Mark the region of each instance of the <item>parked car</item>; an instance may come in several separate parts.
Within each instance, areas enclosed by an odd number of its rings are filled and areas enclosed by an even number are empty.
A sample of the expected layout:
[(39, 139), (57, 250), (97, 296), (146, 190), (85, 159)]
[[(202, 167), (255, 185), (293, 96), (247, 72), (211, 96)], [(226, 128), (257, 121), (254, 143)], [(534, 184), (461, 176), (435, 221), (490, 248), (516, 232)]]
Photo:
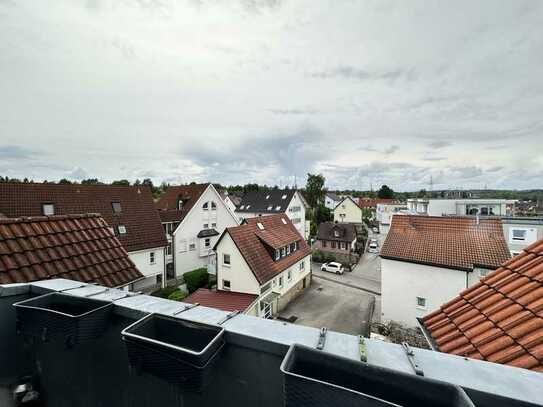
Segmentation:
[(325, 271), (330, 272), (337, 274), (343, 274), (344, 272), (344, 268), (341, 263), (335, 262), (331, 262), (327, 263), (323, 263), (321, 267), (321, 271)]
[(371, 239), (369, 244), (368, 251), (370, 253), (377, 253), (379, 252), (378, 247), (378, 243), (376, 239)]

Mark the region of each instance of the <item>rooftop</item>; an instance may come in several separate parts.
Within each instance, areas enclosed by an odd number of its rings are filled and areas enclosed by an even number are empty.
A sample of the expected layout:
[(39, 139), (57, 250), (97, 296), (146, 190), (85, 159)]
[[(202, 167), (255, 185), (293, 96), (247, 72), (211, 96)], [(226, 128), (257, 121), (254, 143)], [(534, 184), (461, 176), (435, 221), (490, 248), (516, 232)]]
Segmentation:
[(423, 318), (421, 322), (427, 332), (433, 347), (440, 351), (543, 372), (543, 239), (527, 248), (521, 253), (484, 278), (477, 284), (469, 288), (434, 312)]
[(357, 236), (356, 232), (356, 228), (354, 224), (344, 223), (324, 222), (319, 225), (317, 237), (318, 240), (332, 240), (352, 242)]
[(360, 208), (376, 208), (377, 204), (381, 204), (394, 203), (397, 201), (395, 199), (381, 198), (358, 198), (358, 204)]
[(510, 258), (510, 253), (504, 238), (501, 221), (497, 219), (480, 219), (464, 217), (441, 217), (410, 215), (393, 216), (389, 232), (381, 250), (381, 258), (417, 263), (461, 270), (470, 271), (477, 267), (495, 269), (502, 263)]
[(29, 282), (54, 278), (66, 278), (88, 283), (95, 283), (111, 287), (123, 286), (143, 277), (129, 257), (127, 253), (101, 216), (96, 214), (82, 215), (50, 216), (20, 218), (0, 218), (0, 284)]
[[(228, 312), (202, 306), (186, 309), (187, 304), (144, 295), (130, 294), (123, 291), (59, 279), (32, 283), (0, 286), (0, 317), (6, 329), (0, 330), (0, 405), (8, 407), (14, 406), (11, 392), (16, 384), (30, 381), (45, 406), (105, 406), (134, 407), (154, 405), (216, 406), (228, 400), (227, 405), (257, 405), (263, 407), (275, 407), (284, 405), (286, 375), (279, 368), (292, 344), (302, 345), (321, 353), (326, 365), (316, 359), (317, 374), (348, 367), (372, 367), (393, 377), (381, 384), (384, 396), (394, 399), (398, 392), (421, 395), (422, 383), (435, 387), (438, 381), (461, 387), (477, 407), (543, 405), (543, 374), (527, 370), (411, 347), (411, 357), (402, 346), (365, 338), (361, 347), (359, 337), (331, 331), (322, 336), (318, 329), (239, 314), (226, 320)], [(224, 328), (225, 348), (211, 368), (213, 374), (207, 388), (201, 393), (184, 391), (131, 363), (120, 331), (150, 313), (157, 313), (179, 321), (190, 321)], [(38, 338), (28, 342), (16, 333), (13, 303), (47, 293), (59, 291), (83, 301), (104, 300), (113, 304), (105, 329), (99, 338), (70, 348), (55, 342), (44, 343)], [(337, 385), (350, 385), (339, 378), (333, 378), (339, 381), (336, 386), (327, 385), (320, 397), (342, 396), (342, 390)], [(447, 395), (433, 390), (442, 399), (442, 406), (451, 405)], [(410, 360), (414, 360), (425, 377), (417, 376)], [(361, 383), (361, 391), (372, 395), (374, 389)], [(364, 356), (368, 363), (359, 362)], [(320, 342), (322, 350), (316, 350)]]
[(183, 301), (188, 303), (195, 304), (197, 303), (204, 306), (230, 312), (238, 310), (243, 312), (259, 297), (256, 295), (219, 290), (213, 290), (201, 288), (196, 291), (184, 299)]
[[(302, 259), (311, 254), (310, 248), (286, 215), (272, 215), (247, 219), (245, 224), (239, 226), (227, 228), (216, 244), (215, 249), (227, 232), (229, 234), (260, 284), (263, 284)], [(297, 241), (299, 246), (297, 251), (275, 262), (273, 251), (278, 248), (290, 244)]]
[(280, 190), (258, 191), (247, 192), (242, 198), (241, 204), (237, 207), (236, 212), (257, 213), (284, 213), (297, 190), (291, 189), (288, 190)]
[[(118, 238), (125, 249), (129, 252), (166, 246), (167, 242), (160, 220), (154, 208), (153, 199), (149, 187), (141, 186), (128, 186), (32, 183), (0, 183), (0, 212), (9, 217), (22, 217), (47, 215), (51, 213), (44, 213), (44, 204), (52, 204), (53, 214), (58, 215), (97, 213), (102, 216), (109, 226), (113, 227)], [(119, 226), (124, 226), (126, 233), (122, 234), (118, 233)]]
[[(188, 184), (190, 185), (169, 186), (164, 193), (155, 204), (155, 207), (158, 211), (162, 222), (178, 222), (182, 221), (208, 187), (211, 184)], [(182, 209), (178, 210), (178, 204), (181, 199), (182, 203)]]

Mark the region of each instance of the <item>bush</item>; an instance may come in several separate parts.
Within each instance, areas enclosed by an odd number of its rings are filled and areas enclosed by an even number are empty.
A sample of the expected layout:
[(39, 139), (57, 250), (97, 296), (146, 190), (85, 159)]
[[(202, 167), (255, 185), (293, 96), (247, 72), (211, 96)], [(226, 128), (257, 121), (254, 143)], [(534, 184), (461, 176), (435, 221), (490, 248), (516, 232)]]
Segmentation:
[(198, 288), (204, 287), (208, 284), (209, 280), (209, 275), (206, 268), (199, 268), (183, 274), (183, 277), (188, 289), (189, 293), (195, 292)]
[(188, 293), (179, 289), (178, 289), (174, 291), (167, 297), (169, 300), (180, 301), (186, 297), (187, 297)]
[(171, 286), (163, 288), (162, 288), (151, 293), (152, 296), (164, 298), (169, 298), (169, 294), (170, 296), (175, 290), (176, 292), (177, 288), (176, 286)]
[(318, 250), (314, 250), (312, 254), (312, 260), (315, 262), (319, 262), (317, 263), (323, 262), (323, 252), (317, 249)]

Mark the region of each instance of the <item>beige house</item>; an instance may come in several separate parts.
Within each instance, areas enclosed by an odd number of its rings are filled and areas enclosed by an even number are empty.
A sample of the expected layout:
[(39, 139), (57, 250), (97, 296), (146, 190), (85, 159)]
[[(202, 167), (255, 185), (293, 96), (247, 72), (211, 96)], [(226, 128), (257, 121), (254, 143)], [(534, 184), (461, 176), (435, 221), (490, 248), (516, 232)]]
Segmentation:
[(346, 197), (335, 207), (334, 211), (334, 222), (341, 223), (362, 223), (362, 210), (358, 204), (350, 197)]
[(217, 282), (217, 292), (227, 291), (254, 295), (258, 297), (251, 308), (246, 313), (257, 316), (270, 318), (285, 307), (289, 301), (301, 293), (310, 284), (311, 272), (310, 248), (287, 216), (282, 214), (247, 219), (241, 226), (227, 228), (219, 239), (214, 248), (217, 258), (216, 266)]

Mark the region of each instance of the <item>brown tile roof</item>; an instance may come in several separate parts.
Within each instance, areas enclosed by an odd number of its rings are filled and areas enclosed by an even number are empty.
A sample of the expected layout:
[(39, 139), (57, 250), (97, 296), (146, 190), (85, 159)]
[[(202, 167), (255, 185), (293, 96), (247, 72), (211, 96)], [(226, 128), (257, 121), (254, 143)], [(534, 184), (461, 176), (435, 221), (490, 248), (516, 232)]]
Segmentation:
[[(158, 211), (162, 222), (181, 222), (190, 211), (196, 202), (208, 187), (211, 184), (189, 184), (191, 185), (171, 186), (169, 187), (155, 204), (155, 207)], [(178, 201), (180, 198), (183, 202), (183, 206), (181, 210), (177, 210)]]
[[(118, 235), (119, 240), (128, 252), (165, 246), (167, 243), (164, 231), (155, 209), (150, 189), (143, 186), (134, 187), (103, 185), (72, 185), (21, 183), (0, 183), (0, 212), (9, 217), (38, 216), (43, 216), (42, 203), (53, 203), (55, 208), (55, 215), (81, 214), (88, 213), (99, 213), (116, 232), (119, 225), (124, 225), (127, 231), (126, 235)], [(121, 213), (115, 213), (112, 207), (112, 202), (121, 202)]]
[(190, 303), (198, 303), (203, 306), (214, 308), (230, 312), (238, 310), (244, 312), (258, 297), (257, 295), (217, 290), (215, 291), (203, 288), (201, 288), (196, 291), (184, 299), (183, 302)]
[[(323, 222), (319, 226), (317, 236), (317, 240), (330, 240), (351, 242), (356, 239), (356, 228), (354, 224), (346, 223)], [(338, 236), (335, 235), (334, 231), (338, 231)]]
[(394, 215), (389, 232), (381, 250), (381, 257), (391, 259), (424, 264), (469, 271), (478, 266), (491, 269), (495, 269), (502, 263), (511, 257), (505, 240), (500, 219), (480, 219), (478, 223), (475, 218), (461, 217), (438, 217), (411, 215)]
[(500, 268), (489, 274), (478, 283), (464, 291), (457, 297), (445, 304), (438, 310), (424, 317), (421, 322), (436, 349), (444, 352), (543, 372), (543, 239), (527, 248), (520, 254), (503, 264)]
[(358, 198), (358, 204), (360, 208), (376, 208), (377, 204), (382, 204), (393, 203), (397, 201), (395, 199), (377, 198), (376, 199), (370, 198)]
[(119, 240), (113, 235), (104, 219), (96, 214), (78, 215), (23, 218), (0, 218), (0, 284), (22, 283), (53, 278), (62, 278), (95, 283), (109, 287), (121, 286), (143, 277), (129, 257)]
[[(290, 220), (286, 215), (278, 214), (247, 219), (245, 224), (239, 226), (227, 228), (215, 246), (216, 248), (225, 233), (229, 233), (239, 250), (260, 284), (264, 283), (302, 259), (311, 254), (311, 250)], [(257, 223), (261, 223), (267, 231), (273, 232), (274, 239), (272, 244), (276, 246), (280, 245), (284, 246), (293, 242), (293, 236), (296, 236), (299, 242), (299, 248), (296, 252), (285, 257), (278, 261), (274, 260), (265, 243), (259, 236), (259, 232), (263, 232), (258, 228)], [(283, 240), (279, 240), (281, 236), (285, 236)], [(284, 218), (286, 224), (282, 223)]]

